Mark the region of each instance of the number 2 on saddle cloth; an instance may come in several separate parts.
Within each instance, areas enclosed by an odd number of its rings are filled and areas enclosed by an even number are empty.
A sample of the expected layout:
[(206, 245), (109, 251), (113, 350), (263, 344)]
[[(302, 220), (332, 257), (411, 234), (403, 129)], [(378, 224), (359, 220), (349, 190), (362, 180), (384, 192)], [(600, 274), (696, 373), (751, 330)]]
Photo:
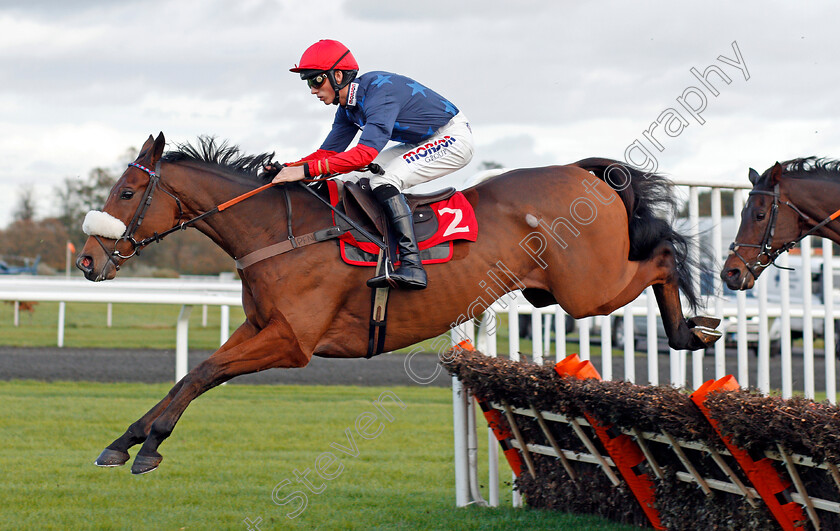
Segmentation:
[[(461, 192), (455, 192), (452, 196), (440, 201), (419, 206), (414, 211), (414, 226), (423, 265), (447, 262), (453, 257), (454, 240), (476, 241), (478, 230), (478, 223), (472, 206)], [(376, 267), (379, 246), (367, 241), (358, 241), (351, 230), (339, 238), (340, 255), (345, 264)], [(327, 181), (330, 203), (335, 207), (340, 208), (341, 199), (336, 181)], [(333, 223), (338, 222), (332, 212)]]

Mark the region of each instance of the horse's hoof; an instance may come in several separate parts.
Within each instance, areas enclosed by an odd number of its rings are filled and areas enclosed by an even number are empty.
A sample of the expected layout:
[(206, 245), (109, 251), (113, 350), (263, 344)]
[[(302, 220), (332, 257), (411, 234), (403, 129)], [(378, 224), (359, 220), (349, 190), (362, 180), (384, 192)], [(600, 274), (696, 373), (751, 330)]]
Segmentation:
[(692, 328), (699, 326), (700, 327), (704, 327), (710, 329), (714, 329), (718, 327), (722, 319), (702, 316), (696, 316), (687, 320), (689, 327)]
[(138, 454), (135, 458), (131, 468), (131, 473), (135, 475), (145, 474), (154, 470), (158, 467), (162, 460), (162, 456), (158, 454), (153, 456), (146, 456)]
[(96, 460), (94, 464), (101, 467), (115, 467), (124, 465), (129, 460), (130, 456), (127, 452), (118, 451), (106, 448)]
[(699, 326), (690, 329), (693, 336), (701, 342), (699, 349), (712, 344), (722, 337), (722, 333), (717, 330)]

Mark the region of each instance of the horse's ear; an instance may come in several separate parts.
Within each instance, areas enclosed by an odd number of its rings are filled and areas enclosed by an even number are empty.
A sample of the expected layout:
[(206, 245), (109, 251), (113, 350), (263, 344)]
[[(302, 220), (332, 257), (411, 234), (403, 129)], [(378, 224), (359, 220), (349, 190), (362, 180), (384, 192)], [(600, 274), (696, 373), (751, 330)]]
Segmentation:
[(760, 176), (757, 171), (752, 168), (749, 168), (749, 178), (750, 182), (754, 185), (759, 181)]
[(771, 185), (775, 185), (778, 184), (781, 178), (783, 169), (781, 164), (777, 161), (771, 169), (769, 180)]
[(164, 135), (161, 131), (158, 136), (154, 141), (151, 163), (156, 164), (160, 159), (163, 153), (165, 146), (166, 141)]
[(154, 144), (154, 137), (150, 134), (148, 138), (145, 142), (139, 151), (137, 159), (139, 160), (141, 158), (146, 154), (147, 154)]

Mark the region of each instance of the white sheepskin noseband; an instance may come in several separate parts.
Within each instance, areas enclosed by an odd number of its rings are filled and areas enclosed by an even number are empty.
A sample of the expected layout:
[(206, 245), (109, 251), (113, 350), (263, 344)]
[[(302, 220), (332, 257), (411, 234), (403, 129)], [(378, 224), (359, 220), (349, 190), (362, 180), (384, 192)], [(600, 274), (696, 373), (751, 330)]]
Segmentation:
[(126, 225), (118, 219), (105, 212), (92, 210), (87, 213), (83, 222), (82, 228), (85, 234), (92, 236), (99, 236), (111, 239), (118, 239), (122, 237), (126, 230)]

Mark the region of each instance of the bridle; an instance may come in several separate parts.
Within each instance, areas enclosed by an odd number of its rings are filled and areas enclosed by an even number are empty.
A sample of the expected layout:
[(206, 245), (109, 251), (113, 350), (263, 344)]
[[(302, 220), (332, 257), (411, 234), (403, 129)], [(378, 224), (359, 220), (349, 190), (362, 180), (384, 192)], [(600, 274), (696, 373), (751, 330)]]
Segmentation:
[[(140, 249), (154, 242), (158, 242), (167, 235), (178, 230), (183, 230), (196, 221), (214, 212), (210, 211), (187, 221), (178, 223), (173, 227), (161, 233), (156, 232), (151, 236), (139, 241), (135, 240), (135, 233), (140, 227), (151, 204), (155, 190), (159, 189), (174, 200), (179, 210), (179, 221), (185, 216), (179, 198), (160, 184), (161, 178), (161, 162), (158, 161), (154, 170), (134, 162), (129, 163), (127, 167), (136, 167), (149, 175), (149, 182), (134, 214), (121, 237), (115, 240), (113, 250), (109, 251), (99, 235), (93, 236), (106, 253), (117, 270), (121, 269), (117, 260), (126, 260), (139, 254)], [(123, 240), (132, 245), (131, 253), (125, 255), (120, 252), (118, 247)]]
[[(775, 265), (775, 260), (782, 254), (788, 251), (807, 236), (811, 235), (833, 220), (840, 216), (840, 209), (821, 221), (805, 232), (800, 231), (800, 235), (792, 241), (786, 243), (775, 250), (772, 249), (772, 242), (775, 231), (780, 203), (780, 186), (778, 182), (772, 191), (762, 190), (753, 190), (749, 192), (749, 196), (758, 195), (768, 195), (773, 197), (773, 203), (770, 208), (769, 219), (760, 244), (740, 243), (736, 241), (731, 244), (729, 248), (731, 253), (743, 262), (748, 271), (757, 279), (761, 271), (771, 265), (783, 269), (790, 269)], [(739, 247), (757, 248), (761, 250), (752, 263), (747, 262), (738, 251)], [(781, 204), (789, 207), (799, 216), (800, 220), (807, 222), (813, 222), (812, 218), (803, 212), (788, 200), (784, 200)], [(766, 262), (762, 262), (762, 258), (766, 258)]]

